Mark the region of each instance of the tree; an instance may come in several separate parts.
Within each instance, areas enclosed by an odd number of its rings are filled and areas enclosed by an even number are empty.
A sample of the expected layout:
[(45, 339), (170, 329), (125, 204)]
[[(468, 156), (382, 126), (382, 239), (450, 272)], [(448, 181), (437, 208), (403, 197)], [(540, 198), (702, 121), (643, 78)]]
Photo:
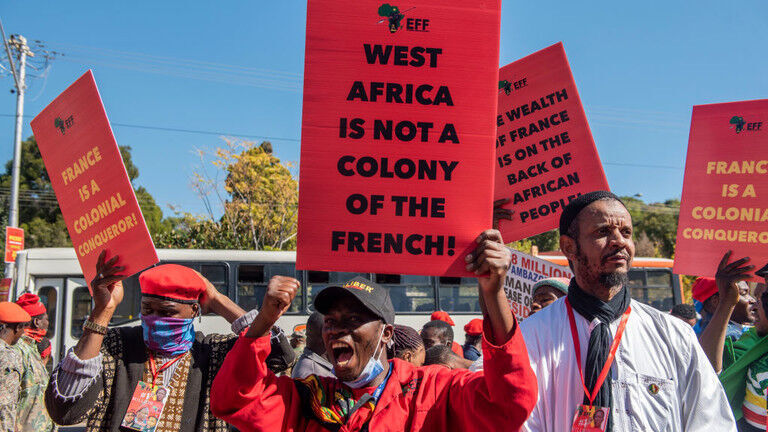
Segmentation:
[[(20, 166), (19, 199), (19, 226), (25, 230), (25, 247), (70, 247), (71, 242), (47, 172), (36, 142), (33, 136), (22, 142), (22, 148)], [(162, 211), (147, 190), (140, 186), (135, 191), (150, 232), (155, 235), (168, 227), (163, 221)], [(0, 174), (0, 218), (7, 222), (9, 210), (12, 166), (13, 160), (6, 162), (5, 174)], [(120, 146), (120, 151), (131, 183), (139, 176), (139, 169), (132, 163), (130, 146)], [(4, 229), (1, 234), (4, 243)]]
[[(298, 184), (291, 174), (289, 167), (273, 155), (271, 143), (263, 142), (257, 146), (254, 142), (229, 139), (224, 138), (224, 146), (216, 149), (212, 161), (208, 162), (203, 152), (198, 152), (202, 164), (193, 176), (193, 187), (201, 198), (208, 212), (207, 218), (182, 212), (176, 220), (177, 226), (157, 238), (156, 244), (167, 247), (270, 250), (284, 250), (295, 249), (298, 197)], [(214, 214), (217, 200), (223, 210), (223, 215), (217, 219)], [(216, 169), (216, 174), (211, 175), (208, 170), (209, 163)], [(226, 177), (221, 181), (219, 173), (225, 173)]]

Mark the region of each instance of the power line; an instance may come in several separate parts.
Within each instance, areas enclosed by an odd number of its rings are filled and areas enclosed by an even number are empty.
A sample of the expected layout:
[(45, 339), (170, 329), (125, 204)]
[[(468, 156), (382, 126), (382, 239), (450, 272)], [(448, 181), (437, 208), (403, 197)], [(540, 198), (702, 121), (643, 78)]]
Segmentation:
[[(228, 132), (179, 128), (174, 128), (126, 123), (110, 122), (112, 126), (161, 131), (207, 135), (224, 136), (228, 136), (246, 138), (250, 138), (280, 141), (300, 142), (300, 140), (296, 138), (289, 138), (272, 136), (268, 136), (249, 134), (244, 134), (232, 132)], [(0, 114), (0, 117), (15, 117), (11, 114)], [(28, 115), (24, 115), (28, 118), (33, 116)]]

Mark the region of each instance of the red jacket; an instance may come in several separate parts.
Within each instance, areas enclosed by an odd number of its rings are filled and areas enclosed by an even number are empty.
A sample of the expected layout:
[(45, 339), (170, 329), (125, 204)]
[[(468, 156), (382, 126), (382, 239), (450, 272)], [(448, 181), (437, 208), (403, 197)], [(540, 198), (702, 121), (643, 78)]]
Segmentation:
[[(397, 359), (390, 361), (393, 371), (376, 406), (368, 428), (371, 432), (390, 431), (517, 431), (530, 414), (537, 400), (537, 380), (531, 368), (523, 340), (517, 324), (512, 336), (503, 346), (495, 346), (483, 339), (484, 371), (453, 370), (440, 366), (414, 367), (409, 363)], [(211, 409), (213, 413), (243, 431), (326, 431), (317, 421), (305, 415), (297, 386), (289, 376), (277, 377), (267, 369), (265, 361), (270, 349), (269, 336), (255, 339), (242, 336), (226, 358), (213, 383), (211, 391)], [(339, 432), (360, 431), (371, 411), (365, 407), (355, 411)], [(321, 383), (330, 395), (343, 384), (335, 378), (322, 378)], [(374, 388), (352, 390), (356, 398), (365, 392), (372, 393)]]

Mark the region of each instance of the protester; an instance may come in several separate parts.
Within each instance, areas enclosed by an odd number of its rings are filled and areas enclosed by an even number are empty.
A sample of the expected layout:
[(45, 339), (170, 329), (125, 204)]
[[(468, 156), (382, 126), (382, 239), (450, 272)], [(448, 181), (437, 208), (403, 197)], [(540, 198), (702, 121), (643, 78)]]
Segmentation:
[(53, 427), (53, 423), (49, 416), (45, 407), (45, 390), (48, 384), (49, 376), (42, 356), (37, 344), (44, 340), (49, 326), (49, 321), (46, 309), (37, 295), (30, 293), (25, 293), (15, 302), (31, 316), (31, 322), (29, 327), (25, 328), (25, 333), (13, 347), (19, 352), (22, 360), (23, 372), (21, 378), (20, 396), (16, 430), (20, 432), (28, 432), (50, 431)]
[(321, 377), (332, 377), (332, 366), (327, 359), (325, 346), (322, 337), (323, 315), (318, 312), (313, 312), (309, 317), (306, 326), (306, 346), (293, 369), (291, 377), (295, 379), (301, 379), (311, 375), (315, 375)]
[(688, 324), (692, 327), (696, 326), (697, 320), (697, 313), (694, 306), (690, 304), (677, 304), (671, 309), (670, 314), (671, 315), (682, 320)]
[[(141, 292), (141, 325), (107, 329), (113, 314), (123, 299), (122, 267), (117, 265), (118, 255), (105, 262), (106, 252), (101, 252), (96, 265), (96, 276), (91, 284), (94, 307), (83, 327), (83, 335), (54, 371), (46, 392), (46, 405), (51, 416), (57, 424), (70, 425), (86, 421), (88, 431), (118, 431), (140, 381), (147, 386), (155, 385), (169, 389), (157, 428), (158, 432), (173, 431), (227, 431), (226, 423), (210, 414), (209, 401), (210, 385), (224, 358), (237, 338), (233, 335), (203, 335), (194, 331), (193, 319), (203, 313), (215, 313), (230, 322), (234, 333), (238, 334), (249, 325), (255, 313), (247, 314), (198, 273), (186, 267), (172, 264), (161, 265), (145, 271), (139, 277)], [(281, 346), (276, 342), (272, 351), (279, 351)], [(284, 345), (289, 346), (284, 336)]]
[(530, 314), (536, 313), (545, 307), (548, 306), (558, 299), (568, 294), (568, 287), (570, 280), (566, 278), (558, 278), (554, 277), (543, 279), (535, 283), (532, 289), (532, 298)]
[(212, 386), (212, 408), (214, 413), (242, 431), (319, 431), (323, 430), (364, 431), (463, 431), (518, 430), (536, 400), (535, 378), (526, 359), (527, 353), (503, 290), (503, 283), (511, 258), (498, 231), (489, 230), (478, 236), (478, 248), (466, 258), (468, 271), (478, 273), (480, 302), (485, 320), (483, 349), (485, 360), (485, 371), (481, 373), (432, 367), (417, 368), (399, 359), (387, 360), (386, 349), (393, 337), (394, 309), (387, 289), (360, 277), (339, 286), (326, 288), (314, 298), (315, 309), (324, 314), (323, 338), (336, 378), (319, 378), (313, 375), (301, 381), (276, 376), (266, 369), (264, 359), (269, 351), (267, 330), (289, 307), (299, 288), (299, 282), (293, 278), (276, 276), (270, 280), (261, 310), (248, 331), (228, 355)]
[(470, 363), (481, 357), (483, 321), (477, 318), (472, 320), (464, 326), (465, 336), (465, 343), (462, 348), (463, 348), (464, 359), (470, 360)]
[(574, 273), (566, 296), (525, 320), (521, 325), (533, 369), (538, 378), (539, 400), (523, 429), (529, 431), (559, 432), (571, 430), (573, 425), (585, 419), (574, 415), (581, 405), (608, 409), (606, 425), (608, 431), (735, 431), (735, 424), (722, 388), (690, 326), (651, 307), (630, 299), (628, 276), (635, 250), (631, 216), (619, 198), (610, 192), (598, 191), (584, 194), (570, 202), (564, 209), (560, 219), (560, 247)]
[(304, 349), (306, 345), (306, 325), (303, 324), (294, 326), (293, 332), (290, 338), (290, 344), (296, 355), (296, 357), (300, 356)]
[(22, 378), (25, 372), (22, 357), (18, 350), (13, 348), (23, 335), (25, 329), (31, 320), (31, 316), (17, 304), (5, 301), (0, 303), (0, 432), (15, 432), (20, 420), (21, 406), (21, 390)]
[(425, 359), (425, 350), (423, 342), (418, 332), (414, 329), (408, 326), (395, 324), (393, 332), (393, 345), (388, 352), (388, 358), (398, 358), (412, 364), (417, 367), (423, 366)]
[[(744, 326), (749, 326), (753, 325), (756, 318), (757, 308), (757, 302), (749, 293), (749, 286), (745, 283), (739, 284), (739, 296), (738, 301), (731, 314), (727, 329), (726, 337), (734, 341), (738, 339), (747, 328)], [(715, 279), (702, 277), (697, 279), (692, 289), (693, 298), (701, 304), (701, 319), (698, 324), (694, 327), (696, 334), (700, 336), (704, 332), (720, 302), (720, 298)]]
[[(766, 284), (757, 284), (754, 293), (755, 297), (761, 300), (761, 305), (758, 309), (758, 317), (754, 327), (750, 328), (735, 343), (725, 338), (725, 347), (722, 353), (722, 372), (719, 376), (727, 395), (729, 403), (739, 427), (739, 431), (746, 432), (759, 430), (765, 432), (766, 424), (766, 400), (764, 396), (765, 389), (768, 388), (768, 296), (766, 292)], [(722, 298), (735, 297), (733, 293), (726, 292), (721, 294)], [(724, 334), (725, 321), (721, 321), (719, 325)], [(714, 319), (708, 328), (716, 326)]]
[(438, 365), (446, 367), (450, 369), (469, 369), (473, 362), (473, 361), (458, 357), (450, 348), (444, 345), (436, 345), (426, 350), (424, 364), (425, 366), (434, 365)]
[[(447, 312), (443, 311), (436, 311), (431, 314), (431, 322), (439, 322), (441, 321), (449, 325), (448, 329), (450, 330), (450, 346), (454, 353), (463, 358), (463, 351), (461, 347), (458, 343), (454, 341), (453, 330), (451, 327), (455, 326), (455, 323)], [(426, 344), (425, 342), (425, 348), (430, 348)], [(446, 326), (442, 326), (443, 328)]]

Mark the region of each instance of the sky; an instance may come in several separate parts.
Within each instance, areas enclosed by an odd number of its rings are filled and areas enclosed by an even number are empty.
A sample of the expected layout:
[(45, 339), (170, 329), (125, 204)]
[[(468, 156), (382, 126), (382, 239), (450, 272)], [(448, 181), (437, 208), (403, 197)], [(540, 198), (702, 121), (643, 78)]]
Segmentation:
[[(147, 1), (119, 2), (90, 1), (62, 2), (26, 0), (22, 2), (1, 2), (0, 15), (7, 35), (20, 34), (59, 53), (39, 78), (30, 79), (25, 106), (24, 137), (32, 135), (28, 122), (73, 81), (90, 68), (94, 74), (118, 143), (133, 147), (133, 160), (141, 173), (136, 183), (147, 188), (167, 215), (173, 215), (169, 205), (186, 212), (206, 214), (206, 206), (190, 185), (192, 176), (202, 165), (197, 150), (209, 153), (222, 145), (223, 134), (258, 141), (269, 138), (278, 157), (298, 164), (301, 119), (306, 3), (298, 0), (209, 2)], [(692, 105), (768, 98), (768, 57), (764, 54), (768, 33), (768, 3), (763, 0), (676, 2), (650, 0), (641, 2), (563, 1), (542, 2), (503, 2), (500, 67), (562, 40), (611, 189), (622, 196), (640, 194), (647, 203), (680, 197)], [(0, 76), (0, 112), (0, 161), (12, 158), (16, 96), (10, 93), (14, 79), (6, 73)]]

